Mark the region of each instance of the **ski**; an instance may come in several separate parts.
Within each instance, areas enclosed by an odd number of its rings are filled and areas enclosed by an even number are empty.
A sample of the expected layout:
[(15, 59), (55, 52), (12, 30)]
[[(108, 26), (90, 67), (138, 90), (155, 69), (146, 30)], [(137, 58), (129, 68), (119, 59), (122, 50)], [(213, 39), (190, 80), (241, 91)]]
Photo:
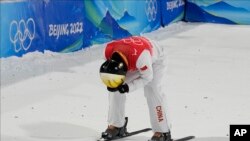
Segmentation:
[(188, 137), (184, 137), (179, 139), (175, 139), (172, 141), (187, 141), (195, 138), (195, 136), (186, 136)]
[(145, 132), (147, 132), (153, 129), (149, 128), (146, 128), (144, 129), (143, 129), (131, 132), (126, 133), (124, 136), (118, 136), (112, 139), (109, 139), (101, 138), (96, 141), (109, 141), (116, 140), (128, 137), (139, 134)]
[[(147, 128), (143, 129), (132, 132), (127, 133), (123, 136), (119, 136), (112, 139), (109, 139), (101, 138), (96, 141), (109, 141), (116, 140), (128, 137), (139, 134), (145, 132), (152, 130), (151, 128)], [(177, 139), (173, 139), (172, 141), (187, 141), (195, 138), (195, 136), (189, 136), (185, 137)]]

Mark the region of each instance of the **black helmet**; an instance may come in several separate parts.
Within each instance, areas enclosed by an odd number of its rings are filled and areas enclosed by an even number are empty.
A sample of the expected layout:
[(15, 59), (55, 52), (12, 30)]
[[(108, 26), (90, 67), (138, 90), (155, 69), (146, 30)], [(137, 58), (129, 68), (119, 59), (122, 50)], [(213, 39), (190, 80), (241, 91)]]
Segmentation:
[(121, 85), (125, 81), (125, 77), (127, 72), (127, 67), (123, 60), (121, 59), (119, 59), (118, 53), (114, 53), (111, 58), (111, 59), (106, 60), (101, 66), (100, 69), (100, 76), (104, 84), (108, 87), (112, 88), (116, 88)]

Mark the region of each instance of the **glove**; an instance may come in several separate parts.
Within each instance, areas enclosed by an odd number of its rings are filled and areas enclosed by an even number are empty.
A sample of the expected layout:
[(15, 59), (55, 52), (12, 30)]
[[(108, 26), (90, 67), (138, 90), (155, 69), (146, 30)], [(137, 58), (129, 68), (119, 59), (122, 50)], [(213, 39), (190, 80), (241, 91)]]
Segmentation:
[(113, 88), (107, 87), (107, 90), (110, 92), (115, 92), (119, 90), (117, 88)]
[(129, 87), (126, 83), (122, 85), (117, 88), (118, 90), (121, 94), (129, 92)]

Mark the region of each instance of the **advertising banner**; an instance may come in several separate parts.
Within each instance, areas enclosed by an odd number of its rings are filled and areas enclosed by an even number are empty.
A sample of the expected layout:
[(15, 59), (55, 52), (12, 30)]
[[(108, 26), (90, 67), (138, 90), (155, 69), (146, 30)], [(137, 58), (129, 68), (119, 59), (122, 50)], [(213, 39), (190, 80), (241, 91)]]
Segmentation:
[(187, 0), (186, 13), (186, 17), (184, 18), (188, 21), (193, 22), (209, 22), (216, 23), (235, 24), (250, 24), (250, 1), (248, 0), (211, 0), (207, 1), (201, 0)]
[(162, 25), (164, 26), (178, 21), (183, 20), (185, 11), (185, 0), (161, 0), (161, 5), (162, 9), (161, 7), (162, 17)]

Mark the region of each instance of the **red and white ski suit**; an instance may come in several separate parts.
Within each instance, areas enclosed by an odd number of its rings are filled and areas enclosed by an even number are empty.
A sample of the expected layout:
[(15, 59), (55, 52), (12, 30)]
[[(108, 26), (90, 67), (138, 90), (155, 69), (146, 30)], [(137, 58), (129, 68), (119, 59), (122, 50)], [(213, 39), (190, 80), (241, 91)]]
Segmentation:
[[(128, 68), (128, 72), (125, 79), (125, 83), (127, 83), (129, 87), (129, 93), (139, 88), (144, 87), (144, 94), (147, 100), (149, 110), (151, 125), (154, 132), (169, 132), (169, 127), (167, 122), (165, 102), (165, 96), (164, 92), (162, 88), (162, 79), (164, 72), (164, 66), (163, 49), (159, 46), (153, 41), (141, 36), (134, 36), (132, 37), (125, 38), (108, 43), (104, 51), (104, 55), (106, 59), (110, 59), (114, 51), (115, 52), (121, 52), (127, 58)], [(118, 92), (110, 92), (109, 97), (109, 103), (108, 124), (118, 127), (122, 127), (124, 124), (125, 112), (125, 108), (126, 94), (121, 94)]]

